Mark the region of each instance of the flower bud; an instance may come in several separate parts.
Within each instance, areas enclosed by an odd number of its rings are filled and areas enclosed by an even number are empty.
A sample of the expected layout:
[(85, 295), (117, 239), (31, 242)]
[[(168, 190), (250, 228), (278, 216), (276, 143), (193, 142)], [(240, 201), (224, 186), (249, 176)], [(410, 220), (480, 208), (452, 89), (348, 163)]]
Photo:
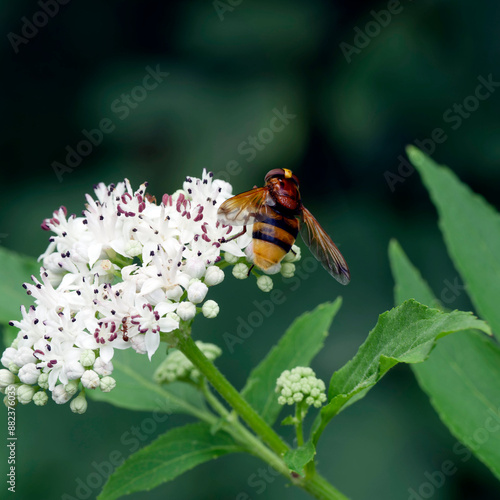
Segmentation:
[(265, 292), (270, 292), (273, 288), (273, 280), (269, 276), (263, 275), (264, 276), (260, 276), (257, 280), (257, 285), (261, 291)]
[(207, 293), (208, 289), (207, 285), (198, 280), (190, 285), (188, 289), (188, 300), (194, 304), (200, 303), (204, 300)]
[(214, 286), (220, 284), (224, 279), (225, 275), (223, 271), (223, 270), (216, 266), (212, 266), (207, 269), (207, 270), (205, 274), (205, 284), (208, 286)]
[(211, 319), (215, 318), (218, 314), (220, 309), (218, 305), (215, 301), (211, 300), (207, 300), (203, 305), (202, 308), (202, 312), (205, 317)]
[(78, 391), (79, 383), (79, 382), (75, 380), (71, 380), (69, 383), (64, 386), (66, 393), (72, 396)]
[(14, 363), (17, 356), (17, 349), (16, 349), (12, 347), (7, 347), (3, 353), (1, 358), (1, 362), (3, 366), (9, 369), (10, 365)]
[(107, 376), (111, 374), (113, 370), (113, 365), (111, 361), (107, 362), (106, 362), (100, 357), (98, 357), (95, 362), (93, 366), (93, 370), (99, 375), (102, 376)]
[(52, 392), (52, 398), (55, 402), (57, 404), (63, 404), (69, 401), (71, 397), (65, 390), (65, 387), (61, 384), (56, 386)]
[(83, 367), (92, 367), (95, 361), (95, 354), (92, 350), (88, 349), (84, 351), (83, 351), (80, 357), (80, 361)]
[(84, 374), (82, 375), (81, 380), (83, 386), (88, 389), (96, 389), (99, 385), (100, 381), (99, 376), (94, 370), (86, 370)]
[(292, 245), (292, 246), (291, 250), (287, 253), (283, 259), (283, 262), (295, 262), (300, 260), (301, 258), (301, 251), (300, 247), (296, 245)]
[(85, 369), (80, 362), (76, 361), (71, 361), (66, 367), (66, 374), (69, 380), (79, 380), (85, 371)]
[(324, 382), (316, 377), (314, 371), (308, 367), (297, 367), (290, 370), (285, 370), (277, 380), (276, 390), (280, 395), (277, 402), (281, 405), (299, 403), (303, 401), (309, 406), (313, 406), (319, 408), (327, 399), (325, 392), (326, 388)]
[(290, 278), (294, 276), (296, 268), (295, 264), (288, 262), (286, 262), (282, 264), (281, 269), (281, 274), (282, 274), (284, 278)]
[(194, 318), (196, 314), (196, 307), (193, 303), (189, 302), (181, 302), (177, 307), (176, 311), (178, 316), (184, 321), (188, 321)]
[(232, 271), (233, 276), (237, 279), (241, 279), (242, 280), (248, 278), (249, 267), (245, 264), (243, 263), (239, 263), (234, 266), (234, 267)]
[(190, 277), (200, 279), (205, 273), (206, 267), (205, 262), (206, 261), (200, 258), (195, 257), (187, 260), (185, 267), (185, 271)]
[(48, 395), (43, 391), (39, 391), (34, 394), (33, 399), (34, 404), (38, 406), (44, 406), (47, 404), (48, 400)]
[(131, 257), (135, 257), (141, 255), (142, 253), (142, 247), (141, 243), (135, 240), (131, 240), (127, 243), (126, 243), (124, 251), (125, 251), (125, 254)]
[(1, 369), (0, 372), (0, 390), (4, 390), (7, 386), (14, 383), (15, 381), (15, 376), (13, 373), (6, 369)]
[(40, 371), (36, 367), (35, 363), (28, 363), (20, 368), (18, 374), (19, 379), (24, 383), (31, 385), (36, 384), (40, 374)]
[(46, 390), (49, 386), (48, 379), (48, 374), (46, 373), (41, 373), (38, 379), (38, 383), (39, 387)]
[(115, 379), (109, 376), (106, 376), (101, 379), (100, 383), (100, 387), (101, 391), (106, 393), (109, 392), (116, 387), (116, 383)]
[(23, 384), (18, 388), (17, 393), (17, 397), (18, 401), (22, 404), (27, 404), (32, 401), (35, 391), (34, 387), (30, 385), (27, 385)]
[(82, 391), (77, 397), (72, 400), (70, 404), (70, 408), (73, 413), (82, 414), (86, 412), (88, 405), (86, 400), (85, 395)]
[(228, 252), (225, 252), (224, 257), (225, 261), (230, 264), (235, 264), (238, 260), (240, 258)]

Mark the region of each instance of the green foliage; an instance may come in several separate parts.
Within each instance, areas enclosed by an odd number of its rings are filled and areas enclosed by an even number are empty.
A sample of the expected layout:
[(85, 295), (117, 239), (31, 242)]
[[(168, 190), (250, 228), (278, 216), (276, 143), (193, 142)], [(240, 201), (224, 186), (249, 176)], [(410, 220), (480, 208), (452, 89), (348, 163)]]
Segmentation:
[(316, 420), (313, 441), (316, 443), (324, 428), (332, 418), (349, 405), (362, 398), (383, 376), (389, 369), (399, 362), (412, 363), (419, 363), (424, 361), (434, 347), (437, 339), (454, 332), (474, 328), (490, 333), (488, 325), (467, 312), (456, 311), (449, 313), (430, 308), (413, 300), (408, 300), (399, 306), (379, 316), (378, 322), (352, 360), (334, 374), (331, 379), (328, 394), (328, 404), (321, 410), (320, 417)]
[(171, 430), (161, 436), (152, 443), (134, 454), (112, 474), (98, 498), (100, 500), (112, 500), (137, 491), (148, 491), (161, 484), (172, 480), (178, 476), (200, 464), (227, 454), (242, 451), (230, 436), (222, 431), (212, 434), (209, 424), (203, 423), (195, 423)]
[(27, 307), (34, 302), (20, 285), (25, 282), (31, 282), (30, 278), (32, 274), (39, 277), (40, 266), (35, 259), (21, 255), (1, 247), (0, 248), (0, 258), (2, 265), (0, 268), (0, 296), (2, 299), (0, 302), (0, 324), (6, 325), (10, 320), (16, 320), (20, 318), (20, 304), (24, 304)]
[(241, 394), (262, 417), (270, 424), (274, 423), (282, 407), (278, 404), (275, 389), (277, 379), (284, 370), (293, 368), (297, 366), (307, 366), (322, 347), (333, 319), (341, 306), (342, 301), (339, 297), (335, 302), (322, 304), (313, 311), (299, 316), (292, 324), (277, 344), (257, 367), (251, 373)]
[(498, 339), (500, 339), (500, 311), (498, 294), (500, 279), (500, 216), (483, 198), (475, 194), (447, 168), (439, 166), (417, 148), (410, 146), (408, 150), (408, 156), (419, 172), (439, 213), (439, 223), (449, 254), (467, 286), (467, 291), (479, 314), (489, 322)]
[(309, 463), (314, 457), (316, 453), (315, 447), (311, 441), (310, 441), (299, 447), (286, 453), (284, 457), (284, 461), (291, 471), (293, 471), (300, 475), (304, 475), (303, 470), (307, 463)]
[(156, 369), (165, 357), (165, 353), (157, 352), (150, 361), (146, 355), (139, 355), (131, 349), (123, 350), (116, 350), (112, 361), (114, 366), (112, 377), (118, 382), (116, 386), (110, 393), (104, 393), (98, 390), (86, 392), (93, 399), (112, 404), (119, 407), (141, 411), (154, 411), (162, 413), (177, 413), (198, 414), (204, 407), (202, 396), (194, 387), (187, 383), (177, 382), (160, 386), (153, 382), (153, 375)]
[[(471, 331), (465, 331), (460, 334), (452, 336), (438, 345), (426, 363), (414, 366), (413, 369), (422, 388), (429, 395), (431, 403), (455, 437), (468, 446), (496, 475), (500, 477), (500, 399), (500, 349), (490, 339)], [(435, 298), (427, 284), (396, 242), (391, 242), (389, 253), (396, 286), (395, 299), (397, 303), (412, 296), (418, 297), (421, 301), (434, 302)]]

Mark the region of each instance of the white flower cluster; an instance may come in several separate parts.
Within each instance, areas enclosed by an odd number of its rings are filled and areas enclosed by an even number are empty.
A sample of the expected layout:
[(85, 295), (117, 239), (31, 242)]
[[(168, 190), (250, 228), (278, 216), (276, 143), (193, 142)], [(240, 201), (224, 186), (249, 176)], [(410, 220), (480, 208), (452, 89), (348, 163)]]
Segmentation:
[[(201, 373), (181, 351), (175, 350), (168, 354), (166, 358), (159, 366), (155, 372), (154, 377), (155, 382), (162, 384), (178, 381), (191, 381), (197, 384), (201, 378)], [(222, 350), (217, 346), (213, 344), (196, 341), (197, 346), (210, 361), (213, 361), (222, 354)]]
[(316, 378), (315, 372), (310, 367), (297, 367), (290, 370), (285, 370), (277, 380), (276, 392), (280, 394), (277, 402), (281, 405), (299, 403), (303, 401), (309, 406), (313, 406), (319, 408), (327, 399), (325, 392), (325, 383), (320, 379)]
[[(22, 309), (22, 320), (10, 322), (21, 331), (11, 346), (0, 357), (5, 370), (0, 370), (0, 389), (3, 393), (10, 384), (15, 387), (18, 401), (25, 404), (34, 399), (36, 404), (46, 404), (48, 388), (57, 403), (67, 403), (80, 387), (108, 391), (114, 387), (112, 358), (115, 349), (133, 348), (138, 353), (152, 356), (160, 344), (160, 332), (166, 333), (178, 329), (180, 321), (190, 322), (198, 312), (211, 319), (219, 313), (219, 305), (212, 300), (204, 301), (209, 288), (222, 282), (225, 276), (221, 266), (222, 251), (236, 259), (245, 256), (244, 249), (251, 241), (251, 231), (232, 241), (220, 243), (223, 237), (230, 238), (233, 228), (217, 221), (217, 207), (231, 195), (232, 185), (220, 180), (213, 180), (212, 174), (204, 171), (201, 179), (188, 177), (180, 190), (171, 195), (164, 195), (160, 204), (146, 192), (146, 183), (134, 191), (127, 180), (116, 185), (98, 184), (95, 188), (95, 199), (89, 195), (82, 216), (68, 215), (64, 206), (54, 212), (53, 217), (44, 221), (41, 228), (54, 232), (47, 250), (41, 257), (41, 278), (32, 277), (33, 283), (23, 285), (35, 301), (35, 306)], [(72, 405), (73, 411), (81, 412), (85, 406), (81, 400)]]

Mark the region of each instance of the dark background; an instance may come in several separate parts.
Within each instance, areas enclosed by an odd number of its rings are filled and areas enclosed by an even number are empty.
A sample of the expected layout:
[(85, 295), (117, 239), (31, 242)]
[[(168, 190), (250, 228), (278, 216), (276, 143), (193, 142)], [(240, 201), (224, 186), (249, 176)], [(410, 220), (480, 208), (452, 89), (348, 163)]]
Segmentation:
[[(344, 289), (319, 268), (292, 293), (288, 283), (278, 279), (275, 286), (285, 291), (286, 301), (232, 354), (221, 341), (222, 332), (235, 333), (239, 317), (246, 319), (266, 297), (251, 281), (239, 282), (230, 277), (210, 295), (221, 304), (221, 315), (211, 322), (200, 317), (195, 326), (195, 337), (221, 344), (225, 351), (217, 366), (240, 388), (249, 373), (297, 315), (341, 294), (345, 300), (326, 347), (312, 365), (324, 381), (354, 354), (381, 312), (393, 306), (392, 283), (387, 256), (389, 238), (396, 237), (439, 296), (458, 276), (446, 254), (437, 225), (437, 217), (417, 174), (407, 172), (390, 186), (387, 172), (397, 175), (405, 145), (430, 138), (436, 127), (443, 130), (441, 143), (423, 142), (436, 160), (447, 165), (498, 208), (500, 148), (499, 132), (500, 90), (479, 103), (478, 109), (459, 119), (452, 107), (474, 94), (480, 76), (500, 81), (499, 2), (452, 1), (350, 2), (310, 0), (243, 1), (219, 15), (212, 1), (168, 2), (69, 1), (45, 25), (40, 4), (21, 1), (1, 4), (2, 108), (2, 167), (0, 229), (2, 246), (36, 257), (46, 249), (48, 235), (38, 225), (62, 203), (78, 214), (84, 206), (84, 197), (98, 181), (117, 182), (128, 176), (134, 186), (149, 180), (149, 191), (157, 196), (180, 188), (185, 175), (200, 176), (204, 167), (221, 176), (237, 161), (239, 172), (227, 177), (237, 193), (260, 184), (270, 168), (289, 167), (300, 177), (303, 201), (335, 239), (351, 267), (352, 283)], [(434, 500), (499, 499), (500, 487), (490, 472), (474, 458), (466, 460), (452, 451), (456, 442), (435, 414), (408, 367), (397, 367), (362, 401), (340, 415), (325, 434), (318, 452), (319, 470), (347, 495), (354, 499), (396, 500), (409, 498), (449, 459), (458, 470), (441, 485), (420, 490)], [(115, 451), (127, 457), (131, 447), (121, 444), (121, 437), (150, 416), (92, 402), (82, 417), (52, 403), (43, 408), (30, 406), (17, 408), (18, 498), (62, 498), (65, 493), (77, 498), (77, 478), (83, 480)], [(142, 493), (129, 498), (234, 499), (243, 491), (252, 499), (307, 498), (306, 493), (285, 486), (284, 478), (267, 475), (259, 483), (255, 476), (264, 465), (249, 456), (234, 456), (204, 465), (146, 495)], [(66, 147), (77, 148), (85, 130), (95, 129), (107, 117), (115, 127), (73, 170), (57, 177), (52, 163), (65, 163)], [(157, 68), (170, 75), (125, 115), (113, 111), (113, 103), (142, 83), (148, 67)], [(285, 109), (296, 117), (250, 160), (243, 143), (269, 125), (274, 109)], [(173, 416), (145, 436), (144, 445), (157, 434), (187, 421), (183, 416)], [(36, 15), (41, 27), (21, 44), (13, 40)], [(459, 293), (447, 307), (472, 309), (465, 293)], [(94, 498), (100, 489), (95, 487), (86, 498)]]

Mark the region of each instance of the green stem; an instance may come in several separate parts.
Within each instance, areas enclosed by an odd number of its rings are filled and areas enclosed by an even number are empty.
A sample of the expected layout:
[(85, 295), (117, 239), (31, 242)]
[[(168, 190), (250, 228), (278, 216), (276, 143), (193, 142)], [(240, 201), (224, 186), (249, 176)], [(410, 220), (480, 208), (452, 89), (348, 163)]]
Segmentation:
[[(224, 420), (221, 427), (231, 435), (251, 453), (271, 465), (274, 469), (282, 474), (295, 485), (300, 487), (319, 500), (349, 500), (312, 468), (312, 474), (303, 478), (291, 477), (289, 469), (281, 457), (290, 449), (275, 432), (255, 411), (200, 350), (192, 339), (189, 331), (190, 327), (186, 326), (183, 330), (176, 330), (177, 347), (205, 376), (210, 383), (257, 435), (255, 436), (234, 417), (206, 388), (205, 396), (209, 393), (207, 400), (212, 407)], [(205, 414), (203, 420), (216, 424), (215, 416)], [(263, 441), (269, 445), (270, 450), (257, 436), (261, 437)]]
[(196, 345), (189, 333), (179, 330), (175, 332), (178, 342), (177, 348), (205, 375), (207, 379), (219, 393), (241, 417), (249, 426), (253, 431), (263, 439), (278, 456), (281, 456), (290, 449), (275, 432), (249, 404), (229, 382), (205, 356)]
[(303, 433), (303, 415), (302, 406), (300, 403), (296, 403), (295, 414), (295, 427), (296, 431), (297, 443), (298, 447), (303, 446), (304, 442)]
[(304, 481), (299, 484), (304, 490), (308, 492), (318, 500), (350, 500), (345, 496), (332, 485), (324, 478), (320, 474), (316, 473), (315, 475), (308, 480)]

